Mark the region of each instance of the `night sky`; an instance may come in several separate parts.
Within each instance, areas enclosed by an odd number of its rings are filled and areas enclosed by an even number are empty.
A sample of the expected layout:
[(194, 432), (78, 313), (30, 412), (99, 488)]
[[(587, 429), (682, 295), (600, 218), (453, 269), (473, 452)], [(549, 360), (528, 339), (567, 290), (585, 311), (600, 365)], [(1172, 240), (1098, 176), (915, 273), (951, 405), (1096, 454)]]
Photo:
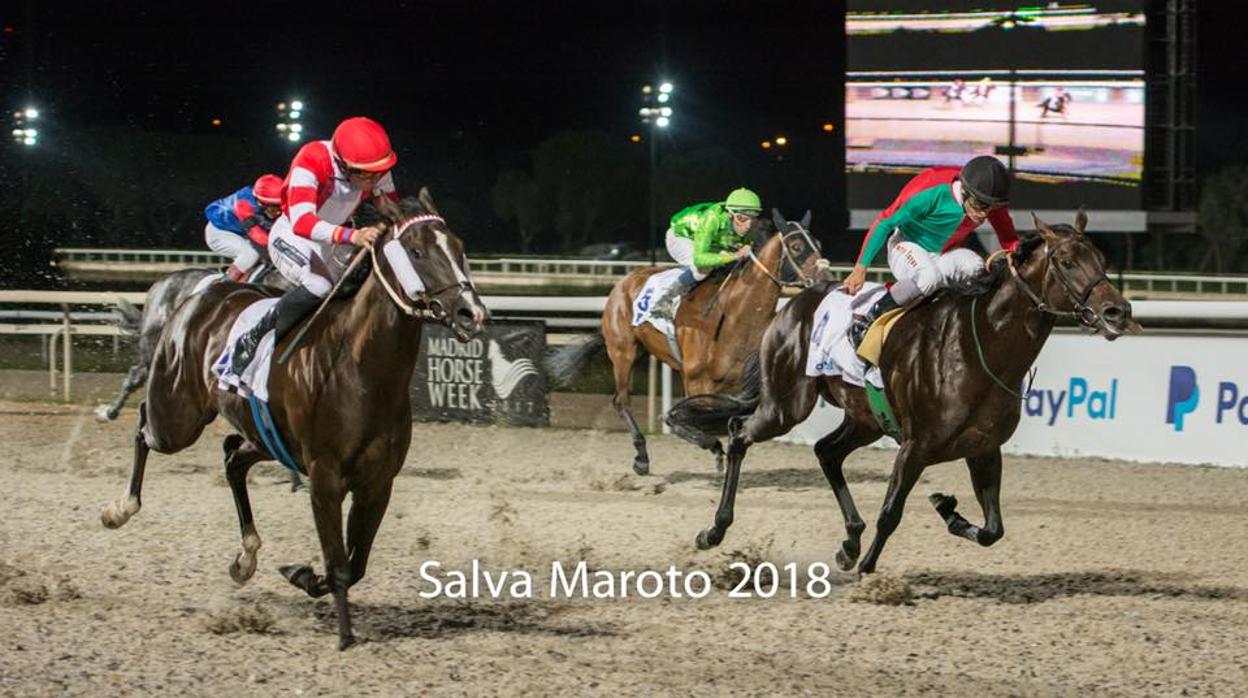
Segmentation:
[(595, 127), (627, 135), (636, 130), (641, 85), (664, 73), (678, 86), (679, 138), (691, 145), (728, 139), (754, 143), (772, 131), (807, 128), (814, 134), (835, 103), (837, 55), (842, 49), (842, 4), (655, 2), (622, 3), (490, 2), (271, 3), (87, 2), (66, 4), (28, 1), (6, 3), (5, 24), (16, 29), (9, 37), (5, 83), (28, 87), (50, 118), (118, 122), (149, 129), (204, 130), (219, 116), (224, 132), (271, 137), (273, 104), (294, 95), (304, 100), (311, 132), (327, 134), (341, 117), (361, 113), (436, 138), (466, 131), (502, 152), (524, 150), (561, 129)]
[[(339, 118), (365, 113), (425, 145), (472, 138), (500, 168), (522, 161), (541, 140), (566, 129), (599, 128), (622, 139), (641, 131), (636, 114), (642, 84), (663, 76), (676, 83), (676, 118), (664, 147), (681, 151), (714, 144), (757, 158), (759, 141), (783, 132), (796, 148), (827, 149), (833, 142), (818, 127), (837, 116), (842, 97), (837, 74), (844, 69), (843, 2), (490, 2), (193, 2), (60, 2), (10, 0), (0, 5), (0, 71), (7, 109), (30, 100), (42, 108), (48, 133), (83, 125), (121, 125), (151, 131), (218, 133), (256, 144), (283, 172), (289, 156), (273, 131), (275, 102), (297, 97), (307, 104), (304, 119), (309, 137), (327, 137)], [(1198, 166), (1202, 174), (1248, 159), (1248, 98), (1234, 67), (1242, 50), (1238, 3), (1203, 3), (1200, 7)], [(408, 160), (400, 165), (420, 178), (422, 163)], [(928, 3), (933, 10), (957, 3)], [(225, 192), (204, 192), (205, 201)]]

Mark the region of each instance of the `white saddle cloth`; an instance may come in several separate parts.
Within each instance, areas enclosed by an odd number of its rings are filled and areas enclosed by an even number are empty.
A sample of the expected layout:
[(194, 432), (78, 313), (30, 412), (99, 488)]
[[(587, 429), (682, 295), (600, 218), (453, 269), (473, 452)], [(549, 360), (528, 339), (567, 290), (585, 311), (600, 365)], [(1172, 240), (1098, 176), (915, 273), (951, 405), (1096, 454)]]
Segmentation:
[(866, 362), (858, 356), (848, 334), (854, 315), (864, 313), (877, 301), (886, 289), (882, 284), (866, 283), (857, 295), (851, 297), (838, 287), (827, 294), (816, 310), (805, 371), (807, 376), (840, 376), (845, 382), (857, 386), (864, 386), (864, 379), (879, 388), (883, 387), (882, 375), (876, 365), (866, 370)]
[(238, 338), (257, 324), (260, 319), (278, 302), (278, 298), (262, 299), (251, 304), (237, 317), (230, 331), (228, 340), (221, 354), (213, 365), (213, 372), (218, 378), (218, 386), (222, 389), (235, 391), (245, 398), (253, 394), (261, 400), (268, 401), (267, 383), (275, 346), (275, 332), (271, 330), (263, 336), (252, 362), (242, 370), (242, 375), (235, 374), (231, 369), (231, 354)]
[[(674, 285), (685, 269), (678, 267), (651, 275), (647, 280), (641, 291), (634, 300), (632, 326), (636, 327), (648, 322), (670, 339), (675, 337), (675, 331), (674, 324), (665, 318), (654, 318), (651, 313), (654, 300), (658, 298), (669, 288)], [(673, 318), (679, 308), (680, 298), (673, 305)]]

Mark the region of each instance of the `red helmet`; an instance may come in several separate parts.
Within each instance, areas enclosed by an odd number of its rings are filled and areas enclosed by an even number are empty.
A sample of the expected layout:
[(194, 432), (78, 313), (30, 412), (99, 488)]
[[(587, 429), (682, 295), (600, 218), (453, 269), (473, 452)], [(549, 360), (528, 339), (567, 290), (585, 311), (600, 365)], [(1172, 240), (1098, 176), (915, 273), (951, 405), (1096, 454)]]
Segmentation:
[(392, 149), (389, 138), (381, 125), (366, 117), (351, 117), (339, 124), (332, 137), (332, 144), (336, 153), (349, 168), (371, 172), (384, 172), (390, 170), (398, 160)]
[(283, 180), (274, 174), (266, 174), (259, 177), (255, 182), (253, 186), (253, 193), (258, 202), (264, 205), (277, 205), (281, 203), (281, 191), (283, 184)]

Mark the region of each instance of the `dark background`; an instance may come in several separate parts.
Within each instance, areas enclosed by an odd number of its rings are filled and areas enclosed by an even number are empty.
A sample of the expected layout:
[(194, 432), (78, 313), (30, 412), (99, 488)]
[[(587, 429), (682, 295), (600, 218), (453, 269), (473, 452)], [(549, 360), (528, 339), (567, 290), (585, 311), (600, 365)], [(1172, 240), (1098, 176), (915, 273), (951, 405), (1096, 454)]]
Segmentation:
[[(202, 247), (202, 207), (270, 170), (284, 175), (294, 148), (276, 137), (274, 104), (297, 97), (305, 102), (306, 135), (326, 138), (339, 119), (356, 113), (374, 116), (388, 128), (401, 159), (395, 176), (404, 192), (426, 183), (472, 252), (572, 253), (591, 242), (646, 239), (649, 132), (639, 124), (640, 85), (665, 77), (676, 85), (674, 126), (659, 139), (659, 219), (692, 201), (721, 198), (732, 187), (748, 185), (793, 216), (813, 208), (816, 232), (834, 249), (857, 247), (841, 229), (844, 219), (841, 117), (845, 46), (842, 2), (630, 2), (626, 3), (492, 2), (269, 3), (43, 2), (11, 0), (0, 6), (0, 74), (5, 114), (30, 102), (41, 109), (39, 146), (0, 145), (0, 231), (16, 249), (2, 261), (5, 283), (23, 282), (54, 245)], [(1204, 3), (1201, 10), (1200, 167), (1204, 175), (1245, 160), (1245, 99), (1234, 71), (1239, 13), (1227, 3)], [(765, 152), (758, 144), (783, 133), (790, 145)]]

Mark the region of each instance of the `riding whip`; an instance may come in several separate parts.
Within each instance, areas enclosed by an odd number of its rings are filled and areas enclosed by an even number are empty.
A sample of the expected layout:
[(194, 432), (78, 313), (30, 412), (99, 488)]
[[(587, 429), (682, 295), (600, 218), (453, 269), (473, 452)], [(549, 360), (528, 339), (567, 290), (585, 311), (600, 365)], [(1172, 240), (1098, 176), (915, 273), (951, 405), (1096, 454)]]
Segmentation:
[(315, 312), (302, 326), (278, 358), (278, 364), (285, 364), (308, 330), (328, 304), (335, 296), (341, 286), (359, 264), (367, 255), (367, 249), (361, 247), (356, 253), (337, 281), (322, 301)]

